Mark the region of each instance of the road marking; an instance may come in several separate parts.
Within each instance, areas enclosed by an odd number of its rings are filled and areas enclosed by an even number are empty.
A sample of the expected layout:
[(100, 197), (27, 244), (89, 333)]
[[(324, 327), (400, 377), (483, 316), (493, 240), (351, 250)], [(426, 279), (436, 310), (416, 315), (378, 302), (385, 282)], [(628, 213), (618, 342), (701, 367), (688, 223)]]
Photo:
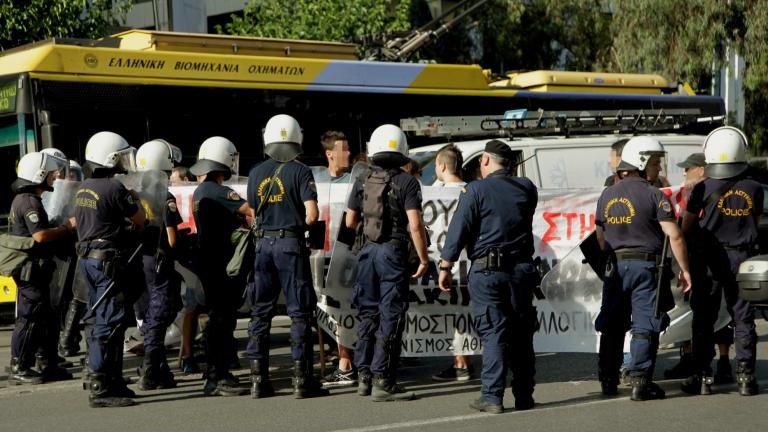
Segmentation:
[[(357, 428), (352, 428), (335, 431), (337, 432), (371, 432), (395, 429), (409, 428), (465, 421), (483, 418), (495, 417), (497, 414), (479, 413), (465, 415), (418, 420), (409, 421), (379, 425)], [(547, 403), (532, 410), (520, 411), (506, 411), (503, 415), (532, 413), (578, 407), (603, 404), (619, 401), (626, 401), (630, 400), (630, 396), (622, 397), (612, 397), (607, 399), (603, 399), (598, 396), (599, 399), (577, 403), (561, 402)], [(682, 394), (682, 391), (678, 390), (677, 391), (667, 392), (667, 396)], [(768, 380), (757, 381), (760, 386), (768, 384)]]

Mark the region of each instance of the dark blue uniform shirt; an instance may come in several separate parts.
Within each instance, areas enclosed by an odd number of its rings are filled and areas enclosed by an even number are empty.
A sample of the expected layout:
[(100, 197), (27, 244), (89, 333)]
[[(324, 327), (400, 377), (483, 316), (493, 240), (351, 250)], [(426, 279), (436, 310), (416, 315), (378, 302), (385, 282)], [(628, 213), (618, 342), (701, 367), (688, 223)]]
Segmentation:
[(469, 183), (462, 191), (455, 214), (451, 220), (441, 255), (442, 259), (453, 262), (458, 260), (461, 250), (466, 246), (468, 259), (474, 260), (486, 256), (490, 247), (498, 247), (509, 253), (533, 256), (533, 245), (532, 222), (538, 199), (537, 189), (529, 179), (524, 177), (509, 177), (521, 187), (513, 185), (500, 177), (507, 177), (510, 172), (506, 169), (501, 169), (480, 180)]
[(317, 192), (315, 183), (311, 170), (305, 165), (297, 161), (291, 161), (284, 164), (272, 185), (272, 178), (281, 162), (269, 159), (252, 168), (249, 174), (247, 193), (248, 203), (255, 211), (266, 198), (258, 217), (260, 229), (269, 230), (286, 230), (300, 233), (305, 230), (306, 210), (304, 201), (317, 201)]
[[(163, 213), (160, 220), (152, 220), (151, 224), (153, 228), (146, 228), (144, 235), (144, 248), (143, 253), (153, 255), (159, 245), (165, 252), (170, 250), (166, 227), (176, 227), (183, 222), (179, 213), (175, 197), (169, 192), (167, 192), (163, 208)], [(156, 215), (152, 215), (153, 218), (160, 218)], [(148, 214), (148, 219), (151, 217)]]
[(719, 243), (727, 247), (733, 247), (752, 246), (758, 242), (758, 221), (763, 208), (763, 202), (764, 194), (761, 185), (755, 181), (746, 179), (740, 180), (722, 194), (719, 200), (705, 207), (706, 202), (710, 195), (724, 184), (733, 180), (727, 179), (716, 179), (708, 178), (695, 186), (689, 199), (686, 210), (691, 213), (699, 215), (699, 226), (708, 233), (716, 238)]
[(240, 226), (240, 220), (237, 213), (245, 201), (233, 190), (227, 186), (221, 185), (214, 181), (204, 181), (194, 190), (192, 209), (201, 253), (209, 257), (219, 257), (227, 262), (235, 251), (231, 241), (231, 233)]
[(605, 189), (598, 201), (595, 217), (595, 224), (603, 228), (605, 235), (606, 249), (613, 250), (629, 248), (641, 252), (653, 254), (661, 254), (664, 236), (659, 221), (675, 221), (674, 209), (671, 202), (666, 195), (643, 178), (631, 176), (623, 179), (618, 183)]
[[(391, 177), (391, 181), (397, 190), (396, 199), (400, 208), (405, 211), (415, 209), (422, 210), (422, 197), (420, 184), (415, 177), (404, 171), (400, 170)], [(362, 216), (363, 198), (363, 185), (360, 179), (356, 179), (349, 197), (347, 207), (352, 210), (359, 212)], [(407, 220), (407, 216), (402, 215), (399, 219), (403, 219)], [(401, 228), (407, 229), (406, 226)]]
[(98, 239), (121, 243), (127, 226), (125, 219), (134, 216), (139, 209), (138, 203), (122, 183), (115, 179), (101, 178), (94, 178), (83, 181), (76, 195), (75, 212), (79, 241), (89, 241)]
[[(12, 201), (11, 210), (9, 215), (10, 233), (17, 236), (30, 237), (37, 232), (46, 229), (51, 228), (47, 214), (42, 204), (41, 198), (34, 193), (24, 192), (16, 195)], [(49, 244), (43, 244), (35, 243), (33, 250), (35, 254), (41, 258), (53, 252)]]

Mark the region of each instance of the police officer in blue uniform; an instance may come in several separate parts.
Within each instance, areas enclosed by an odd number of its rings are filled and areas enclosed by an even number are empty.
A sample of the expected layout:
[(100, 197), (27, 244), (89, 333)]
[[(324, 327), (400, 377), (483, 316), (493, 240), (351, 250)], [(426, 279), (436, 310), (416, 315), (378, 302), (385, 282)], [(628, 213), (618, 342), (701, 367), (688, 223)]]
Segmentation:
[(226, 138), (215, 136), (204, 141), (199, 150), (197, 163), (189, 169), (201, 182), (193, 194), (192, 211), (197, 230), (199, 263), (197, 267), (209, 310), (208, 342), (206, 346), (207, 368), (204, 394), (211, 396), (237, 396), (247, 393), (247, 389), (241, 388), (237, 379), (230, 372), (230, 364), (236, 356), (236, 347), (233, 335), (236, 323), (236, 312), (242, 297), (242, 288), (231, 281), (226, 272), (227, 263), (235, 252), (230, 236), (241, 224), (241, 217), (251, 214), (248, 205), (234, 190), (221, 184), (238, 172), (239, 155), (233, 143)]
[(666, 284), (669, 280), (668, 275), (658, 273), (665, 235), (669, 236), (669, 243), (681, 270), (679, 277), (685, 291), (690, 287), (686, 246), (681, 231), (676, 223), (674, 211), (671, 202), (662, 192), (647, 181), (645, 171), (659, 168), (665, 152), (661, 144), (652, 137), (635, 137), (626, 142), (617, 171), (622, 178), (618, 183), (605, 189), (598, 201), (595, 220), (597, 239), (607, 259), (601, 310), (594, 326), (601, 334), (598, 366), (603, 395), (616, 395), (625, 332), (631, 327), (632, 338), (630, 343), (631, 361), (629, 371), (632, 388), (631, 399), (637, 401), (664, 398), (664, 391), (652, 381), (659, 341), (659, 334), (668, 324), (669, 319), (665, 312), (656, 312), (657, 278), (661, 276)]
[[(409, 277), (418, 278), (426, 271), (428, 262), (426, 233), (421, 215), (422, 201), (420, 185), (417, 179), (399, 168), (408, 162), (408, 143), (401, 129), (393, 125), (381, 125), (374, 131), (368, 144), (368, 154), (371, 166), (354, 184), (349, 199), (345, 224), (348, 229), (355, 229), (362, 220), (365, 243), (358, 254), (357, 279), (353, 289), (352, 303), (357, 309), (361, 322), (358, 327), (358, 339), (354, 355), (355, 365), (358, 371), (358, 394), (362, 396), (371, 395), (373, 401), (411, 400), (416, 395), (405, 391), (396, 381), (398, 364), (409, 296)], [(410, 245), (416, 252), (420, 261), (414, 275), (409, 275), (407, 264)]]
[[(91, 407), (119, 407), (133, 405), (133, 392), (126, 387), (122, 375), (122, 347), (125, 325), (126, 311), (136, 294), (132, 290), (136, 288), (130, 281), (128, 257), (132, 255), (132, 250), (139, 242), (138, 235), (144, 230), (145, 216), (134, 193), (128, 190), (118, 181), (110, 177), (116, 174), (135, 170), (134, 149), (120, 136), (111, 132), (98, 132), (88, 142), (86, 148), (86, 169), (92, 177), (82, 182), (76, 196), (75, 218), (77, 222), (79, 242), (77, 246), (77, 252), (80, 259), (79, 267), (88, 287), (89, 308), (94, 309), (87, 333), (88, 343), (88, 364), (90, 371), (90, 391), (89, 402)], [(94, 307), (100, 297), (104, 299), (100, 305)]]
[(503, 412), (503, 398), (508, 365), (513, 373), (512, 387), (516, 410), (526, 410), (534, 407), (535, 361), (533, 346), (533, 335), (536, 325), (536, 311), (532, 304), (533, 292), (538, 283), (538, 270), (532, 262), (533, 246), (532, 221), (538, 199), (537, 189), (531, 181), (524, 177), (515, 177), (511, 168), (515, 155), (506, 143), (494, 139), (487, 143), (480, 161), (482, 180), (473, 182), (462, 189), (456, 212), (451, 220), (441, 255), (439, 285), (442, 290), (449, 291), (452, 283), (452, 265), (459, 257), (461, 250), (466, 248), (468, 257), (472, 262), (468, 277), (471, 302), (483, 348), (483, 360), (481, 397), (469, 404), (475, 410), (498, 414)]
[[(162, 214), (147, 214), (147, 219), (151, 222), (145, 231), (142, 258), (144, 278), (148, 302), (145, 318), (141, 327), (143, 335), (145, 355), (138, 387), (143, 390), (152, 390), (158, 388), (175, 388), (176, 383), (167, 361), (164, 341), (167, 328), (173, 321), (181, 305), (180, 292), (180, 280), (174, 269), (174, 250), (178, 237), (177, 226), (183, 222), (179, 214), (175, 197), (166, 189)], [(138, 150), (136, 155), (138, 172), (147, 172), (142, 183), (159, 182), (161, 176), (169, 177), (174, 165), (181, 162), (182, 155), (180, 149), (161, 139), (156, 139), (143, 144)], [(153, 192), (155, 188), (150, 184), (146, 184), (146, 190)]]
[(281, 287), (285, 296), (288, 315), (291, 319), (291, 353), (294, 364), (293, 385), (295, 398), (303, 398), (329, 395), (315, 378), (313, 371), (313, 345), (311, 325), (317, 301), (312, 281), (308, 249), (305, 242), (305, 231), (318, 221), (317, 192), (311, 169), (294, 159), (300, 154), (303, 137), (298, 123), (293, 117), (281, 114), (271, 117), (264, 130), (265, 153), (269, 159), (250, 170), (247, 193), (248, 203), (253, 209), (256, 222), (256, 252), (254, 266), (254, 283), (249, 286), (248, 297), (252, 317), (249, 327), (250, 338), (246, 354), (251, 363), (252, 398), (261, 398), (275, 395), (268, 374), (269, 356), (269, 342), (271, 323)]
[(713, 380), (711, 362), (715, 354), (713, 347), (713, 332), (723, 294), (735, 324), (735, 343), (737, 366), (737, 379), (740, 395), (747, 396), (758, 394), (759, 388), (755, 375), (755, 361), (757, 340), (754, 307), (747, 301), (741, 298), (735, 276), (741, 263), (754, 254), (758, 241), (758, 221), (763, 208), (763, 191), (760, 183), (744, 178), (748, 167), (746, 158), (747, 138), (738, 128), (727, 126), (713, 130), (705, 139), (704, 152), (707, 164), (704, 171), (706, 179), (696, 185), (691, 193), (683, 218), (683, 230), (695, 245), (691, 264), (695, 282), (691, 297), (691, 305), (693, 312), (693, 336), (692, 343), (695, 373), (682, 384), (682, 389), (689, 394), (710, 394)]
[(21, 267), (12, 273), (17, 286), (16, 315), (15, 326), (11, 336), (11, 367), (8, 382), (18, 384), (37, 384), (64, 376), (66, 372), (57, 366), (55, 344), (45, 347), (46, 354), (53, 356), (41, 373), (31, 368), (35, 363), (35, 352), (51, 339), (46, 335), (55, 324), (48, 321), (55, 319), (49, 296), (49, 285), (54, 271), (53, 254), (56, 243), (70, 234), (74, 230), (75, 220), (70, 220), (60, 226), (51, 226), (41, 200), (44, 191), (51, 191), (55, 173), (66, 166), (65, 160), (40, 152), (25, 154), (19, 162), (17, 178), (11, 186), (16, 194), (13, 200), (9, 216), (10, 234), (19, 237), (31, 238), (35, 241), (29, 253), (29, 258)]

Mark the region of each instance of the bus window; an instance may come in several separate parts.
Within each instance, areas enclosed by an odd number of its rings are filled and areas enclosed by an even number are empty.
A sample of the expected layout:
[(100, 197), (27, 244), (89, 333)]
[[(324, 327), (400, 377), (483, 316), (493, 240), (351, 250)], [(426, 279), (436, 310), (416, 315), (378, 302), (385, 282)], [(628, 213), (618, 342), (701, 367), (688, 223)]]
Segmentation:
[(8, 116), (0, 117), (0, 172), (4, 173), (0, 176), (0, 181), (4, 186), (0, 188), (0, 224), (4, 226), (9, 212), (13, 194), (11, 190), (8, 186), (15, 180), (15, 175), (20, 153), (19, 148), (20, 137), (17, 116), (15, 114)]

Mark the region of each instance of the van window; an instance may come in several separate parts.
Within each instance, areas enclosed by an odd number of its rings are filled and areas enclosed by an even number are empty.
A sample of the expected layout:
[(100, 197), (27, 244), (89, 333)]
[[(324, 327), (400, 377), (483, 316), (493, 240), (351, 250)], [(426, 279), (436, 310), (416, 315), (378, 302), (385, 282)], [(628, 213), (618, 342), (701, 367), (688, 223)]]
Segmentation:
[(609, 145), (600, 147), (590, 147), (547, 149), (540, 149), (535, 152), (535, 159), (539, 168), (541, 188), (597, 188), (602, 187), (606, 178), (611, 174), (609, 163)]
[(421, 177), (420, 182), (425, 185), (431, 185), (436, 181), (435, 166), (436, 151), (426, 151), (424, 152), (414, 153), (409, 156), (412, 159), (417, 161), (420, 165)]

